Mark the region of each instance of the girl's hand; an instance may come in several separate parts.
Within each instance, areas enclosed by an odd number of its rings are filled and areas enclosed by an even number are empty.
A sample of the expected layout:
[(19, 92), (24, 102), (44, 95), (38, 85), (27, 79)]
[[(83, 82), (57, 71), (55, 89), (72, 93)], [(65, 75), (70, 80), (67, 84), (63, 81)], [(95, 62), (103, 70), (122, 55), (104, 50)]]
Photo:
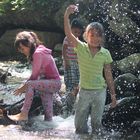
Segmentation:
[(116, 96), (115, 94), (111, 94), (112, 103), (111, 104), (111, 108), (112, 108), (116, 107), (117, 103)]
[(16, 89), (13, 93), (13, 95), (17, 96), (22, 94), (22, 92), (21, 88)]
[(70, 65), (68, 60), (65, 60), (64, 63), (64, 68), (67, 69)]
[(67, 7), (66, 12), (67, 15), (73, 14), (74, 12), (78, 12), (78, 6), (74, 5), (71, 5)]
[(25, 92), (25, 91), (27, 87), (27, 85), (25, 84), (21, 86), (14, 91), (13, 94), (16, 96), (20, 95)]

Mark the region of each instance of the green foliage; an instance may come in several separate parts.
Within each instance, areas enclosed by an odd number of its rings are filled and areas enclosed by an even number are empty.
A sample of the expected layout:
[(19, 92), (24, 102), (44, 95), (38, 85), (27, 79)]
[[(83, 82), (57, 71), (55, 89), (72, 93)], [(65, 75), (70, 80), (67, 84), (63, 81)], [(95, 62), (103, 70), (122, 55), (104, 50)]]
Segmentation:
[(26, 9), (33, 9), (31, 10), (41, 9), (45, 10), (46, 8), (46, 11), (50, 9), (54, 9), (55, 10), (59, 8), (60, 8), (61, 4), (65, 2), (65, 0), (56, 0), (58, 1), (54, 0), (0, 0), (0, 14), (6, 13), (8, 11), (20, 11)]
[(4, 14), (6, 10), (7, 12), (10, 8), (11, 10), (12, 4), (11, 6), (10, 0), (0, 0), (0, 15)]
[(11, 0), (11, 4), (13, 5), (13, 10), (21, 10), (30, 8), (35, 9), (38, 7), (42, 6), (46, 6), (44, 5), (48, 4), (48, 1), (44, 0)]
[(13, 10), (22, 9), (20, 10), (24, 9), (24, 6), (26, 2), (26, 0), (11, 0), (11, 2), (10, 2), (13, 6), (12, 10)]

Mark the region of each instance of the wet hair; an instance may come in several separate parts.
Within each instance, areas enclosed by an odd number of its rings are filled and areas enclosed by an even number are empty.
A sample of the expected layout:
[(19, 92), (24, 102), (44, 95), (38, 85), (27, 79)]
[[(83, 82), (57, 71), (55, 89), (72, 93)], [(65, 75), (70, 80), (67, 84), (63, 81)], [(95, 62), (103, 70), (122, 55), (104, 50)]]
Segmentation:
[(83, 26), (80, 20), (76, 19), (73, 19), (71, 22), (71, 28), (78, 28), (82, 30), (83, 30)]
[(29, 47), (30, 49), (30, 55), (28, 56), (28, 60), (31, 61), (33, 60), (32, 56), (36, 48), (37, 47), (41, 44), (43, 44), (39, 39), (36, 33), (35, 33), (31, 31), (32, 32), (28, 31), (21, 31), (23, 32), (19, 32), (16, 36), (16, 38), (14, 44), (14, 45), (16, 49), (20, 49), (20, 44), (24, 45), (25, 47)]
[(87, 41), (87, 35), (90, 30), (96, 29), (98, 36), (102, 38), (101, 46), (102, 45), (103, 47), (105, 40), (105, 36), (104, 29), (101, 23), (95, 22), (93, 22), (88, 25), (87, 26), (85, 31), (83, 35), (84, 40)]

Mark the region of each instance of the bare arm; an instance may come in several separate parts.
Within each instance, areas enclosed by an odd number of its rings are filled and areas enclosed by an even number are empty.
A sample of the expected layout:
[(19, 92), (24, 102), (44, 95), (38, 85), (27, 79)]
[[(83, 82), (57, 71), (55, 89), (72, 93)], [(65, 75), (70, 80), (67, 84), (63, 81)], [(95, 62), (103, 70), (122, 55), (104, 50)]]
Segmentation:
[(71, 29), (70, 25), (69, 16), (78, 10), (77, 8), (79, 8), (75, 5), (71, 5), (69, 6), (68, 6), (65, 12), (64, 17), (64, 28), (65, 34), (68, 38), (70, 42), (71, 42), (74, 47), (76, 47), (78, 43), (79, 40), (73, 35)]
[(105, 77), (108, 87), (110, 91), (112, 101), (112, 105), (110, 106), (115, 107), (116, 105), (116, 97), (114, 83), (112, 75), (111, 68), (110, 64), (106, 64), (104, 67), (104, 71)]
[(62, 50), (62, 54), (64, 61), (67, 59), (66, 51), (67, 47), (66, 43), (65, 45), (64, 43)]
[(65, 44), (63, 46), (62, 54), (64, 63), (64, 67), (65, 69), (69, 66), (69, 62), (67, 58), (66, 51), (66, 50), (68, 46)]

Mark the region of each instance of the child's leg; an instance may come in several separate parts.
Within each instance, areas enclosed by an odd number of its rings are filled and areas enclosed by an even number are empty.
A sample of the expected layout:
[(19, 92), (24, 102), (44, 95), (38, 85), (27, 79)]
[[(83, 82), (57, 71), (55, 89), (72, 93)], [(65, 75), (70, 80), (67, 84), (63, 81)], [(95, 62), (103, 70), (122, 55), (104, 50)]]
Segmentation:
[(75, 123), (76, 133), (88, 133), (88, 126), (87, 124), (88, 118), (90, 111), (90, 99), (88, 95), (89, 95), (86, 90), (81, 89), (77, 97), (78, 101), (77, 99), (78, 102), (76, 104), (76, 108), (75, 119)]
[(33, 99), (34, 91), (34, 83), (33, 85), (34, 81), (29, 81), (25, 84), (27, 84), (26, 95), (25, 93), (25, 98), (23, 106), (21, 110), (21, 113), (14, 115), (10, 115), (9, 118), (13, 120), (18, 121), (27, 120), (28, 118), (28, 113), (30, 109)]
[(94, 97), (91, 99), (93, 99), (92, 103), (91, 112), (91, 120), (92, 132), (95, 133), (93, 132), (98, 133), (100, 131), (101, 127), (101, 121), (104, 109), (106, 97), (106, 90), (104, 89), (100, 90), (95, 90), (97, 91), (93, 94), (95, 95), (91, 97)]
[[(59, 91), (59, 90), (61, 86), (61, 82), (58, 80), (35, 80), (27, 82), (28, 87), (26, 92), (24, 104), (21, 110), (21, 112), (27, 113), (27, 115), (29, 111), (33, 100), (34, 91), (36, 90), (40, 92), (40, 95), (41, 93), (43, 97), (41, 98), (42, 100), (43, 106), (44, 104), (43, 108), (44, 106), (46, 113), (44, 114), (48, 114), (48, 112), (50, 112), (49, 115), (52, 116), (52, 112), (53, 110), (52, 105), (53, 103), (52, 98), (53, 94), (52, 93)], [(48, 116), (47, 118), (52, 118)]]
[(44, 113), (45, 115), (44, 120), (49, 121), (51, 121), (53, 116), (53, 93), (45, 92), (40, 95), (41, 96), (42, 104), (44, 109)]
[(44, 110), (45, 118), (45, 120), (50, 121), (52, 120), (53, 114), (53, 93), (55, 93), (59, 91), (61, 86), (61, 82), (60, 81), (52, 80), (45, 80), (44, 83), (45, 81), (45, 86), (46, 90), (47, 91), (43, 92), (40, 94)]
[(35, 82), (32, 81), (30, 81), (26, 83), (27, 85), (27, 90), (26, 91), (24, 103), (22, 109), (21, 107), (21, 112), (23, 112), (27, 114), (28, 114), (29, 111), (33, 100), (34, 92), (34, 87), (33, 83)]
[[(10, 118), (13, 118), (13, 120), (27, 120), (28, 118), (28, 113), (30, 109), (33, 99), (35, 89), (36, 90), (37, 90), (41, 93), (51, 93), (56, 92), (60, 89), (61, 85), (61, 82), (58, 80), (31, 80), (26, 83), (27, 84), (26, 95), (25, 93), (25, 98), (23, 106), (21, 110), (21, 113), (17, 114), (18, 115), (14, 115)], [(50, 107), (52, 103), (51, 104), (52, 100), (52, 96), (51, 98), (52, 95), (50, 95), (49, 97), (48, 95), (48, 100), (50, 104), (50, 106), (48, 108)]]

